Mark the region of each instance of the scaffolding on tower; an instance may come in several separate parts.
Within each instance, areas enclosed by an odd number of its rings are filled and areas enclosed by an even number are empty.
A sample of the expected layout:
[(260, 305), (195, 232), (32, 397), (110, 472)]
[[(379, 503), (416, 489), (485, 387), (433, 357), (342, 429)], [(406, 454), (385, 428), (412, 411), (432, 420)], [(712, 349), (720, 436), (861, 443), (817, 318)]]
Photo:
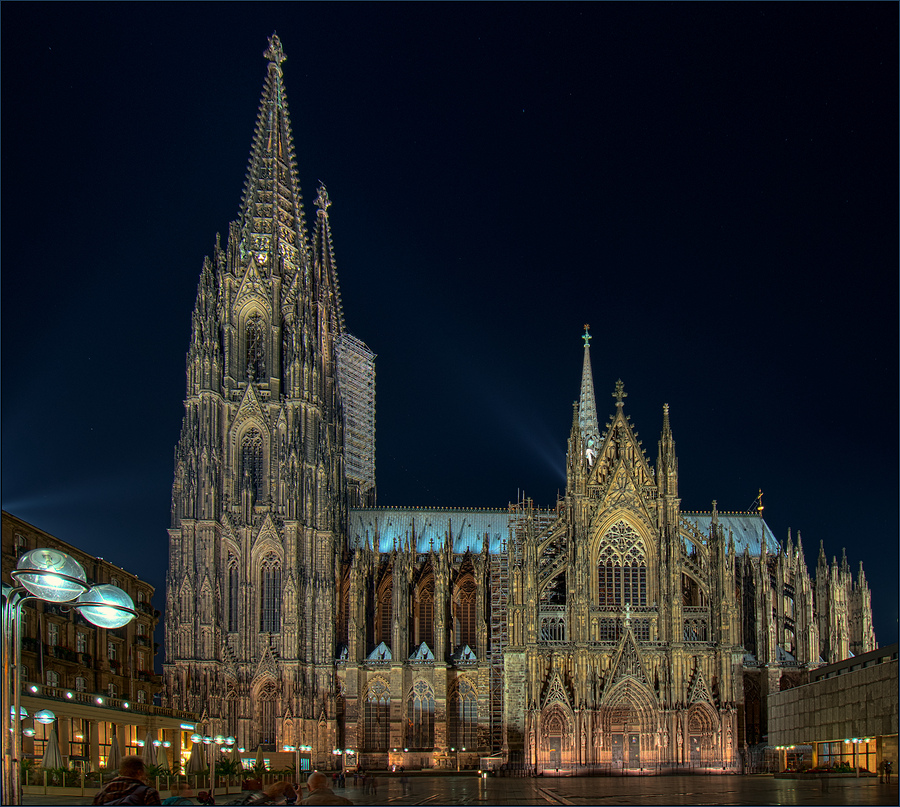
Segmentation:
[(362, 341), (346, 332), (335, 338), (335, 351), (337, 362), (338, 383), (343, 407), (344, 433), (344, 454), (345, 474), (351, 494), (351, 506), (375, 506), (375, 355)]

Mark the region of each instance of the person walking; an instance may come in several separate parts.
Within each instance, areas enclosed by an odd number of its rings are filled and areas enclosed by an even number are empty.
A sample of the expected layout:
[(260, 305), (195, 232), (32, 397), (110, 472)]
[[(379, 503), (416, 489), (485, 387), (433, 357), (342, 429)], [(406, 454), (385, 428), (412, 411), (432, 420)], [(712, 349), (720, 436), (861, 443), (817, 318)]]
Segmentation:
[(161, 805), (160, 795), (157, 790), (149, 785), (143, 760), (138, 756), (125, 756), (119, 767), (119, 775), (110, 781), (94, 796), (92, 804), (97, 805), (129, 804), (140, 805)]
[(334, 793), (332, 789), (328, 787), (328, 780), (326, 776), (319, 772), (313, 772), (309, 777), (307, 781), (307, 786), (309, 790), (309, 795), (298, 803), (304, 805), (353, 805), (352, 801)]

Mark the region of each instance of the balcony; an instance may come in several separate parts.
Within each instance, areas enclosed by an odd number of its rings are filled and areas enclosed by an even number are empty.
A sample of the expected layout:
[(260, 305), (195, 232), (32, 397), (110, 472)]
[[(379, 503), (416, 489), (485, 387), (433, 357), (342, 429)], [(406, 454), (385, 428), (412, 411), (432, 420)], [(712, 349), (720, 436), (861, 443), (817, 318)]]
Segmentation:
[(49, 652), (51, 656), (64, 661), (75, 663), (79, 663), (79, 654), (72, 650), (71, 649), (59, 646), (49, 646)]

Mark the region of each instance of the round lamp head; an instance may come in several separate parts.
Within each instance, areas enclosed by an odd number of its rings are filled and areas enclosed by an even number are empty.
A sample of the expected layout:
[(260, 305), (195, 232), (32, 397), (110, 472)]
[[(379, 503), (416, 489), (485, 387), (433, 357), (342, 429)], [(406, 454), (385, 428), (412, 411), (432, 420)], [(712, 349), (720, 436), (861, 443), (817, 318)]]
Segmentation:
[[(28, 713), (25, 707), (20, 707), (20, 719), (24, 719), (28, 717)], [(15, 706), (10, 707), (10, 714), (14, 719), (15, 714)]]
[(203, 739), (202, 735), (196, 733), (191, 735), (191, 741), (196, 744), (196, 743), (200, 743), (204, 740)]
[(99, 627), (110, 629), (124, 626), (136, 616), (133, 601), (124, 591), (114, 585), (105, 584), (95, 586), (78, 597), (75, 608), (88, 620)]
[(51, 549), (35, 549), (22, 554), (12, 576), (32, 594), (41, 599), (53, 602), (66, 602), (72, 600), (89, 589), (85, 572), (81, 565), (67, 554)]
[(43, 724), (50, 724), (54, 722), (56, 718), (55, 714), (50, 710), (41, 710), (34, 715), (34, 719)]

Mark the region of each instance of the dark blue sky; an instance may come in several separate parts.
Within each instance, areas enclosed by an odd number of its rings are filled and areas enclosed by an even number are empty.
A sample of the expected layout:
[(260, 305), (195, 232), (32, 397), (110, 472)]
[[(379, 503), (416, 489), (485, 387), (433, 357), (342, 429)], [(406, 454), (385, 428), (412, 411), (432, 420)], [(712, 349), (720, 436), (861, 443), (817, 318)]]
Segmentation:
[(125, 4), (5, 3), (2, 8), (2, 499), (4, 509), (150, 580), (162, 607), (174, 446), (179, 434), (191, 311), (202, 260), (237, 212), (264, 75), (266, 38), (277, 29), (288, 57), (284, 69), (303, 189), (311, 201), (318, 179), (327, 184), (347, 326), (377, 353), (377, 471), (380, 505), (504, 506), (521, 490), (548, 505), (564, 485), (564, 448), (580, 378), (582, 324), (592, 325), (593, 370), (602, 423), (614, 409), (613, 386), (622, 377), (629, 411), (654, 461), (663, 403), (670, 403), (684, 509), (746, 510), (763, 488), (768, 522), (779, 538), (800, 529), (810, 566), (823, 540), (830, 559), (845, 547), (854, 572), (862, 559), (872, 587), (877, 639), (897, 641), (898, 500), (897, 180), (897, 4)]

